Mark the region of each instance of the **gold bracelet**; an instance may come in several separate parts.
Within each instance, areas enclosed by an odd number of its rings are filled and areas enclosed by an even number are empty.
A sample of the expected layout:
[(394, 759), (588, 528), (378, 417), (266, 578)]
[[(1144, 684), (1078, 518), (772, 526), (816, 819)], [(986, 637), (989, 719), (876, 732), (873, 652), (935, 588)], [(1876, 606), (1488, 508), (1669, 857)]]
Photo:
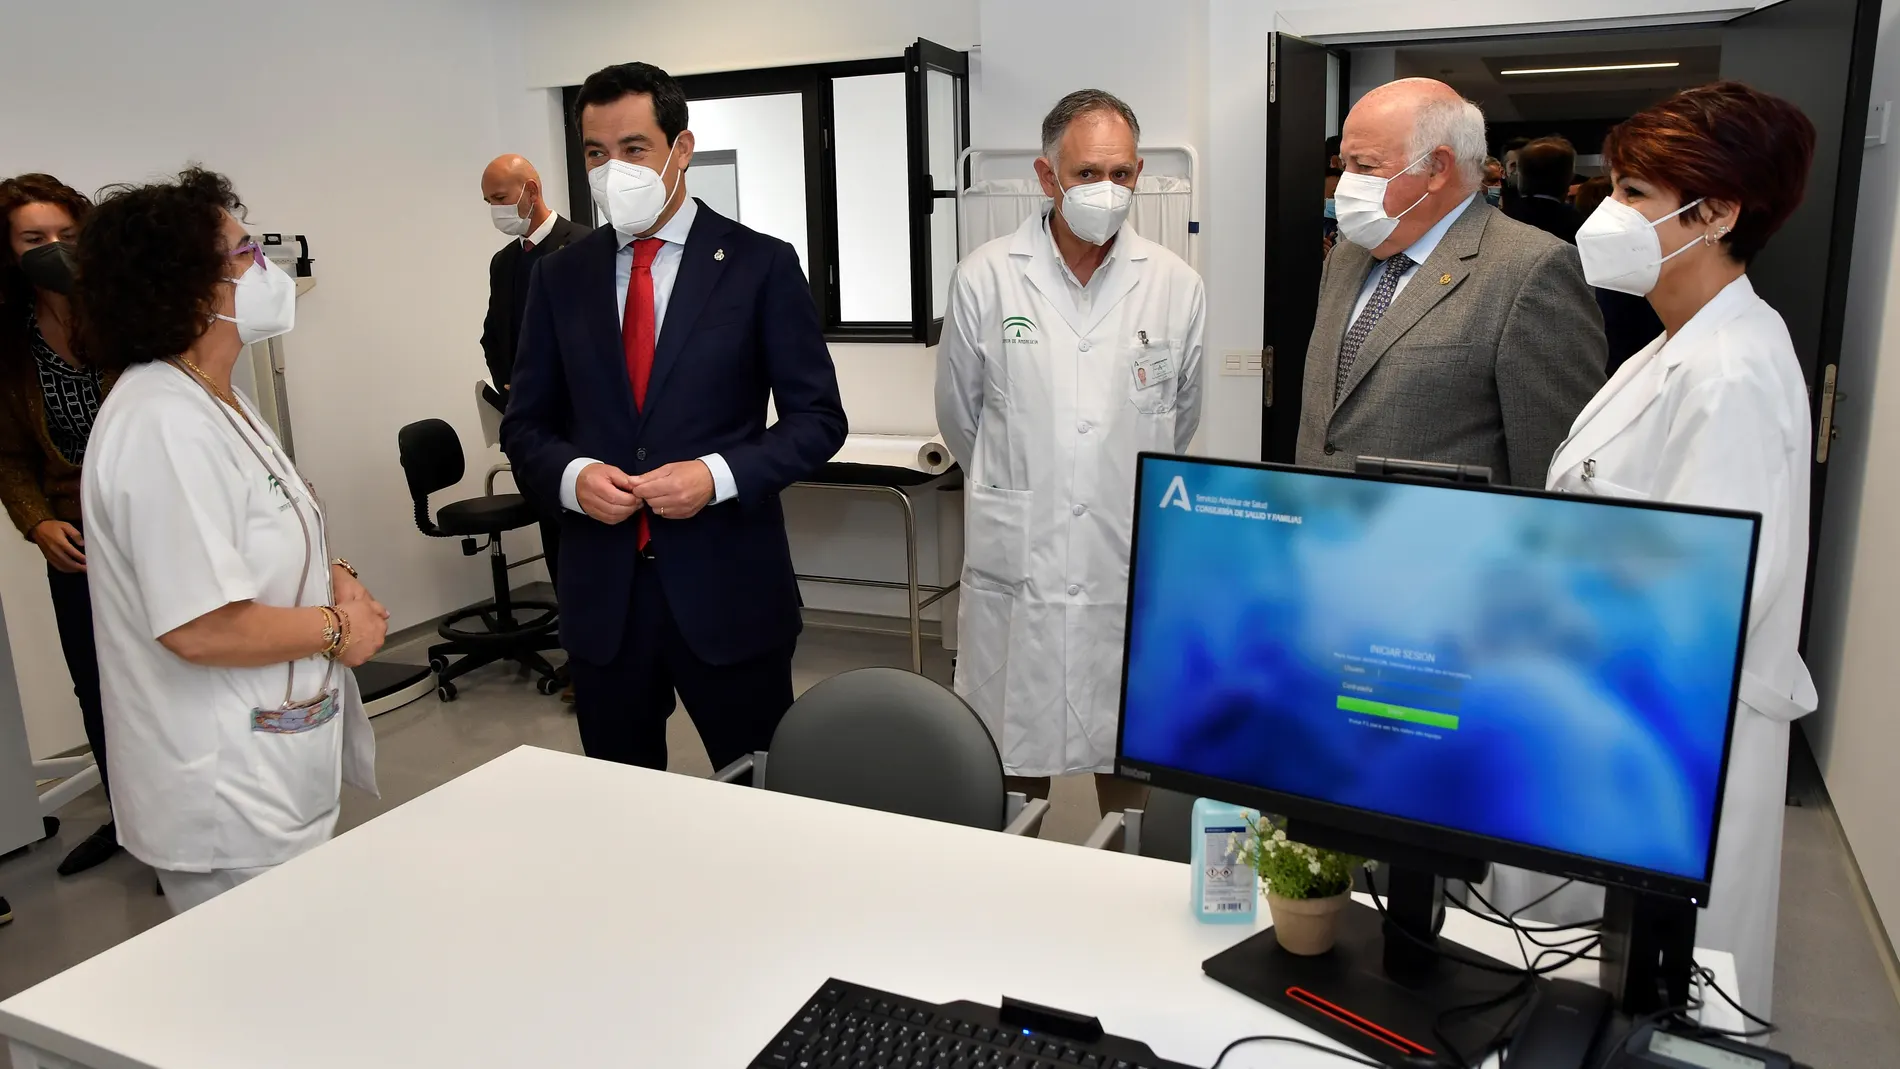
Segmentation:
[(352, 626), (349, 617), (340, 610), (336, 610), (340, 622), (341, 636), (339, 644), (335, 652), (332, 656), (332, 660), (339, 659), (347, 652), (352, 640)]
[(325, 658), (334, 659), (338, 652), (338, 648), (343, 636), (343, 619), (339, 611), (330, 606), (319, 606), (320, 611), (324, 616), (324, 633), (325, 646), (321, 653)]
[(353, 578), (360, 580), (360, 575), (357, 569), (346, 559), (338, 557), (332, 559), (331, 564), (336, 567), (340, 567)]

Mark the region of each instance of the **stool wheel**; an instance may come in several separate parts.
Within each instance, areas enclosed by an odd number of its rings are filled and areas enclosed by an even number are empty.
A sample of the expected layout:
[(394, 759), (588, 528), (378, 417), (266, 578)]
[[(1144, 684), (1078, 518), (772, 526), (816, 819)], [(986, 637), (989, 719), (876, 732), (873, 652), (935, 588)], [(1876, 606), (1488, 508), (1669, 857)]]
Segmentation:
[(452, 682), (442, 682), (435, 691), (440, 702), (447, 703), (456, 701), (458, 696), (458, 690)]
[(538, 680), (537, 689), (540, 694), (550, 696), (558, 693), (564, 689), (562, 683), (556, 678), (549, 677)]

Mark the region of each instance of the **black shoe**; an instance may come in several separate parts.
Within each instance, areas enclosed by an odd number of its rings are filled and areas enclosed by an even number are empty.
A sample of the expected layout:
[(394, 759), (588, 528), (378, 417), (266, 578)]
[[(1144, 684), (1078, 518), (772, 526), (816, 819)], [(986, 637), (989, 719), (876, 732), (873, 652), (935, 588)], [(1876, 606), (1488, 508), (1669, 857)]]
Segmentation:
[(0, 926), (4, 926), (9, 924), (13, 921), (13, 916), (10, 905), (5, 898), (0, 898)]
[(56, 870), (59, 876), (72, 876), (103, 864), (117, 854), (121, 848), (116, 838), (115, 826), (110, 822), (102, 826), (68, 853)]

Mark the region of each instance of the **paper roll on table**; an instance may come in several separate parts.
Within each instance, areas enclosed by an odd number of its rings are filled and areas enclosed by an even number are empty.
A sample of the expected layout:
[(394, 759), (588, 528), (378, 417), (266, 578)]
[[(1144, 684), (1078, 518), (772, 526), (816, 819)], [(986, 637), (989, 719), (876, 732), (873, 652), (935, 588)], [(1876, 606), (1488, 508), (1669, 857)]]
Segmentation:
[(942, 474), (952, 466), (954, 461), (940, 437), (878, 434), (849, 434), (844, 445), (833, 459), (833, 463), (903, 468), (931, 475)]

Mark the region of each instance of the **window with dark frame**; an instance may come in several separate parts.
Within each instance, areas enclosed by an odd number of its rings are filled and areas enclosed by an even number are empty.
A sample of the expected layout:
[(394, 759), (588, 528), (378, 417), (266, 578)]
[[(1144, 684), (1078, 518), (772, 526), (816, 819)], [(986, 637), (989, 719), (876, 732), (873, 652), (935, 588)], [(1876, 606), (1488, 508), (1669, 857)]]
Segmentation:
[[(958, 258), (957, 180), (961, 155), (969, 145), (968, 55), (921, 39), (900, 57), (681, 76), (696, 142), (694, 163), (687, 173), (689, 193), (749, 226), (787, 241), (797, 248), (829, 341), (937, 343), (947, 305), (949, 280)], [(592, 208), (578, 129), (567, 123), (569, 195), (575, 215)], [(578, 85), (563, 90), (564, 113), (571, 116)]]

